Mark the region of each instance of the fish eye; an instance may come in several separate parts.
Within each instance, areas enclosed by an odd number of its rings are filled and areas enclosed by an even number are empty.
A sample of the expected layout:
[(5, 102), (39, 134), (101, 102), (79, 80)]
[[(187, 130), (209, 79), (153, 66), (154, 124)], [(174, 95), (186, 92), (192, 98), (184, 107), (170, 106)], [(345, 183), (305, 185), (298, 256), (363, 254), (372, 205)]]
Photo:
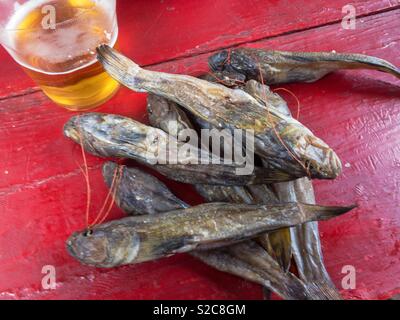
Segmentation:
[(89, 236), (93, 235), (93, 231), (89, 229), (83, 233), (83, 236), (86, 237), (91, 237)]

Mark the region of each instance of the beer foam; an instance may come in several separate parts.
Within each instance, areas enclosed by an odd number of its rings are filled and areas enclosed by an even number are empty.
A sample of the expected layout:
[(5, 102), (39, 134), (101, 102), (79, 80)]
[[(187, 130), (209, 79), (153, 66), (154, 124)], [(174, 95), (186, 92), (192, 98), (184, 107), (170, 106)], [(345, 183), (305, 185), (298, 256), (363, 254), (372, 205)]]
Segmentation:
[[(46, 0), (34, 0), (15, 7), (15, 11), (8, 23), (6, 27), (7, 31), (8, 45), (6, 40), (6, 48), (16, 61), (24, 67), (34, 71), (50, 75), (54, 75), (69, 74), (89, 66), (97, 62), (96, 54), (93, 50), (101, 43), (108, 43), (112, 46), (115, 45), (118, 35), (118, 27), (116, 21), (116, 17), (110, 17), (111, 21), (110, 25), (112, 32), (105, 30), (103, 34), (90, 32), (91, 24), (77, 19), (69, 21), (65, 21), (57, 25), (56, 31), (60, 35), (48, 34), (41, 34), (41, 41), (32, 41), (24, 44), (24, 50), (23, 54), (15, 51), (16, 40), (14, 31), (17, 31), (19, 26), (30, 12), (52, 1)], [(30, 56), (28, 55), (37, 57), (44, 60), (50, 64), (61, 64), (82, 57), (83, 60), (78, 61), (79, 66), (63, 72), (50, 72), (40, 68), (35, 67), (22, 60), (21, 56)], [(95, 4), (100, 6), (104, 12), (108, 13), (113, 12), (113, 1), (100, 1), (92, 0)]]

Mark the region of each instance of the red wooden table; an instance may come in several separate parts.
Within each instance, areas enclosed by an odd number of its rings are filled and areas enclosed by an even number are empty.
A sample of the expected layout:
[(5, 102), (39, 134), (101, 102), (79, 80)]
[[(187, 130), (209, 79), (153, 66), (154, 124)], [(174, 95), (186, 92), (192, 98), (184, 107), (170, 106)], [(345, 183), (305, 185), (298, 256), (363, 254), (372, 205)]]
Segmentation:
[[(49, 101), (1, 48), (0, 58), (0, 298), (5, 299), (207, 299), (262, 299), (260, 287), (214, 270), (186, 255), (179, 255), (159, 261), (107, 270), (82, 266), (67, 255), (64, 243), (70, 233), (83, 227), (86, 198), (85, 184), (76, 162), (81, 160), (78, 149), (62, 135), (62, 125), (73, 115)], [(366, 71), (344, 71), (333, 74), (314, 84), (299, 84), (287, 86), (301, 101), (301, 120), (335, 149), (345, 165), (343, 175), (337, 181), (316, 181), (317, 200), (324, 204), (347, 204), (356, 202), (360, 207), (350, 214), (321, 224), (321, 234), (327, 267), (336, 284), (340, 288), (343, 266), (352, 264), (357, 270), (356, 290), (342, 290), (345, 297), (351, 299), (384, 299), (400, 292), (400, 112), (400, 82), (389, 75)], [(140, 64), (155, 70), (196, 75), (206, 70), (206, 58), (218, 49), (241, 45), (288, 50), (355, 52), (378, 56), (400, 66), (400, 2), (396, 0), (352, 1), (358, 17), (355, 30), (342, 29), (342, 8), (348, 1), (271, 0), (257, 1), (226, 0), (178, 1), (118, 0), (121, 50)], [(145, 95), (123, 89), (100, 111), (127, 115), (144, 121)], [(100, 169), (103, 160), (88, 156), (93, 187), (95, 191), (92, 213), (98, 212), (107, 191), (102, 179)], [(55, 265), (57, 283), (56, 290), (44, 290), (41, 285), (44, 265)], [(202, 200), (185, 186), (168, 182), (178, 195), (193, 205)], [(114, 209), (111, 219), (123, 215), (118, 209)], [(288, 95), (288, 101), (295, 104)]]

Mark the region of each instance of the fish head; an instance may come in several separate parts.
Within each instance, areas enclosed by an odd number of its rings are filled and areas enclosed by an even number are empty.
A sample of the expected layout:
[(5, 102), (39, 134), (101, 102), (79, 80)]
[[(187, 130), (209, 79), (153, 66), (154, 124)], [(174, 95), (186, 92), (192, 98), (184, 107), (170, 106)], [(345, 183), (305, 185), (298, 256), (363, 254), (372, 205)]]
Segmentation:
[(208, 62), (211, 69), (212, 70), (216, 72), (217, 71), (223, 71), (227, 62), (228, 62), (228, 52), (227, 50), (223, 50), (215, 54), (210, 57), (209, 58)]
[(223, 71), (235, 74), (243, 75), (247, 79), (258, 79), (260, 74), (260, 64), (250, 55), (249, 55), (245, 49), (224, 50), (215, 54), (210, 57), (208, 61), (210, 68), (214, 71)]
[(328, 146), (324, 141), (314, 135), (309, 130), (305, 130), (304, 134), (296, 135), (293, 150), (303, 164), (307, 172), (312, 178), (323, 179), (334, 179), (339, 176), (342, 170), (342, 165), (340, 159), (333, 149)]
[(67, 250), (69, 254), (83, 264), (103, 268), (109, 268), (130, 263), (134, 261), (138, 254), (140, 246), (140, 238), (138, 234), (122, 224), (111, 224), (100, 226), (90, 230), (86, 230), (72, 234), (66, 242)]
[(109, 115), (98, 113), (90, 113), (72, 117), (64, 126), (63, 132), (65, 136), (79, 144), (83, 144), (85, 150), (93, 154), (100, 156), (106, 156), (104, 148), (101, 148), (101, 142), (107, 141), (107, 134), (112, 130), (115, 125), (115, 121), (108, 121)]
[(123, 152), (125, 151), (124, 147), (128, 145), (134, 148), (145, 150), (148, 127), (132, 119), (118, 115), (97, 113), (89, 113), (87, 114), (72, 117), (64, 126), (64, 135), (79, 144), (83, 145), (84, 149), (90, 153), (102, 157), (119, 157), (126, 156)]

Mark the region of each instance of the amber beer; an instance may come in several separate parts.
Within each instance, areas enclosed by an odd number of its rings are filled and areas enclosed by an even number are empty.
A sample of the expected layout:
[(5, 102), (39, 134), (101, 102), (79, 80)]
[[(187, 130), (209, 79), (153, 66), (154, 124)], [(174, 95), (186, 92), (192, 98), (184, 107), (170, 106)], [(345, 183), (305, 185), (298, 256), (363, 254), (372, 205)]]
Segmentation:
[[(19, 8), (9, 22), (8, 30), (14, 30), (13, 36), (14, 57), (52, 100), (70, 110), (85, 110), (96, 107), (110, 98), (119, 89), (119, 84), (104, 72), (103, 68), (96, 59), (96, 48), (99, 44), (106, 43), (115, 47), (118, 34), (118, 30), (115, 13), (115, 1), (73, 0), (59, 0), (47, 1), (30, 1)], [(55, 12), (55, 20), (51, 16)], [(108, 6), (113, 3), (114, 8)], [(57, 23), (51, 26), (52, 21)]]

